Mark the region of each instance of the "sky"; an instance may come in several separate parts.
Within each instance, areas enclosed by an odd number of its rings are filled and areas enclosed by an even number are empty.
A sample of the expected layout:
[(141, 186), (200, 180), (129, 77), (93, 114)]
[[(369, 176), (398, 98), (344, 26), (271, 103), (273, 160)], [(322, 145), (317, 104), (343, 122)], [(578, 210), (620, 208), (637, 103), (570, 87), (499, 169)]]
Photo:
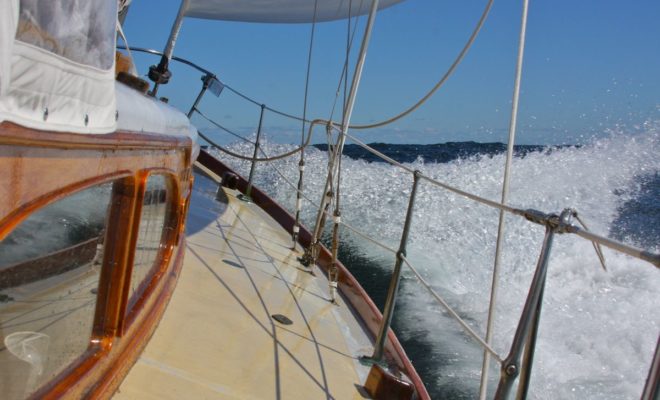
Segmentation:
[[(579, 144), (620, 130), (629, 134), (644, 130), (645, 124), (660, 120), (660, 1), (558, 0), (530, 2), (516, 143), (527, 144)], [(378, 13), (352, 120), (352, 124), (367, 124), (387, 119), (414, 104), (439, 80), (463, 47), (484, 9), (486, 1), (407, 0)], [(366, 142), (411, 143), (441, 143), (451, 141), (507, 142), (522, 1), (496, 1), (483, 28), (467, 56), (449, 80), (423, 107), (403, 120), (384, 128), (352, 132)], [(263, 24), (185, 19), (174, 53), (214, 72), (220, 80), (261, 103), (290, 114), (302, 115), (311, 24)], [(346, 52), (347, 20), (316, 24), (309, 90), (307, 118), (329, 118)], [(179, 1), (133, 0), (124, 27), (129, 46), (163, 50), (178, 8)], [(258, 124), (260, 108), (225, 90), (218, 98), (207, 93), (199, 108), (225, 127), (242, 134), (254, 133)], [(201, 73), (173, 63), (171, 83), (163, 87), (158, 94), (169, 98), (172, 105), (187, 111), (201, 87)], [(287, 143), (299, 143), (302, 128), (300, 123), (266, 112), (263, 131), (272, 140)], [(197, 117), (192, 120), (202, 132), (211, 132), (216, 140), (225, 144), (233, 138), (210, 128), (210, 124)], [(145, 76), (149, 65), (159, 61), (153, 56), (135, 54), (139, 72)], [(358, 35), (362, 34), (366, 18), (358, 20)], [(326, 141), (321, 129), (315, 136), (316, 143)], [(357, 38), (350, 64), (354, 68)]]

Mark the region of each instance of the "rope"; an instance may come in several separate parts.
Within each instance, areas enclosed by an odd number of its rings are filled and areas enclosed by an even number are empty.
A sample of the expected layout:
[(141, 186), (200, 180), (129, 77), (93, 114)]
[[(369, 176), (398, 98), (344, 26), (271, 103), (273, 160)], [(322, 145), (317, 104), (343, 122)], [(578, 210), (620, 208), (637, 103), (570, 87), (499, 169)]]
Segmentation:
[(195, 108), (192, 110), (196, 112), (203, 118), (212, 124), (230, 134), (244, 141), (253, 145), (255, 144), (254, 142), (238, 134), (219, 124), (202, 113), (199, 109)]
[[(363, 130), (381, 127), (395, 122), (413, 112), (426, 102), (443, 85), (454, 72), (465, 56), (471, 47), (484, 24), (492, 6), (493, 0), (489, 0), (480, 18), (471, 35), (463, 48), (447, 71), (428, 93), (412, 106), (395, 116), (383, 121), (372, 124), (349, 126), (349, 129)], [(258, 106), (262, 104), (235, 89), (223, 82), (224, 87), (244, 99)], [(298, 117), (266, 106), (266, 109), (279, 115), (299, 121), (310, 122), (304, 118)], [(211, 72), (187, 60), (173, 56), (171, 59), (186, 64), (206, 74)], [(139, 48), (133, 48), (133, 50), (157, 55), (162, 53), (155, 50)], [(354, 28), (353, 34), (356, 32)], [(347, 64), (345, 69), (347, 71)]]
[[(343, 220), (339, 223), (359, 236), (377, 246), (391, 253), (396, 254), (398, 251), (375, 239), (344, 221)], [(308, 202), (313, 206), (317, 208), (321, 205), (317, 204), (307, 196), (302, 191), (297, 189), (296, 185), (281, 172), (276, 166), (272, 166), (276, 173), (294, 190), (304, 199)], [(261, 153), (267, 157), (269, 156), (264, 150), (260, 148)], [(329, 212), (325, 212), (327, 217), (332, 217)]]
[(311, 63), (313, 51), (314, 38), (315, 32), (318, 0), (315, 0), (314, 5), (314, 11), (309, 44), (306, 75), (305, 84), (304, 97), (303, 108), (302, 125), (301, 146), (304, 140), (305, 130), (306, 117), (308, 101), (308, 93), (310, 76), (311, 68)]
[(362, 125), (350, 126), (350, 129), (355, 129), (359, 130), (366, 129), (370, 129), (384, 126), (392, 123), (406, 116), (416, 110), (428, 100), (448, 79), (454, 72), (457, 67), (461, 62), (471, 47), (483, 25), (489, 13), (494, 0), (489, 0), (479, 20), (467, 42), (455, 60), (447, 71), (431, 90), (416, 103), (411, 107), (395, 116), (383, 121), (366, 125)]
[(429, 292), (447, 311), (465, 330), (465, 331), (487, 351), (499, 362), (502, 364), (503, 360), (499, 354), (476, 333), (451, 307), (428, 283), (411, 264), (404, 255), (400, 255), (401, 258), (414, 274), (420, 282)]
[[(315, 0), (313, 21), (311, 29), (307, 63), (303, 108), (303, 114), (301, 132), (301, 146), (303, 145), (305, 133), (305, 125), (308, 102), (309, 81), (311, 70), (311, 64), (313, 49), (317, 12), (318, 0)], [(299, 177), (297, 187), (295, 214), (295, 218), (292, 236), (294, 249), (297, 241), (298, 234), (300, 227), (300, 214), (302, 210), (301, 194), (302, 192), (304, 181), (304, 169), (305, 163), (304, 158), (305, 154), (304, 149), (300, 152), (299, 169)]]
[[(299, 147), (293, 150), (277, 156), (262, 158), (252, 157), (252, 158), (238, 154), (218, 144), (198, 130), (198, 134), (205, 140), (218, 149), (232, 156), (243, 160), (263, 162), (279, 160), (290, 156), (304, 150), (310, 143), (313, 132), (313, 126), (319, 123), (319, 120), (310, 121), (310, 125), (307, 137), (302, 146)], [(226, 130), (226, 129), (209, 118), (205, 116), (204, 117), (215, 125)], [(194, 110), (202, 115), (200, 111), (195, 108)]]
[(200, 137), (201, 137), (212, 145), (225, 153), (237, 158), (244, 160), (251, 161), (264, 162), (273, 161), (285, 158), (297, 153), (303, 149), (308, 145), (310, 137), (308, 137), (306, 144), (303, 146), (283, 154), (271, 157), (265, 158), (250, 157), (241, 155), (230, 150), (218, 144), (209, 138), (200, 131), (198, 129), (198, 133)]
[[(398, 253), (397, 251), (383, 243), (377, 240), (342, 220), (340, 224), (364, 239), (381, 248), (394, 254)], [(317, 208), (321, 206), (306, 196), (303, 191), (299, 190), (293, 182), (285, 176), (283, 172), (273, 165), (272, 168), (284, 181), (287, 184), (295, 191), (305, 200), (313, 206)], [(268, 157), (268, 153), (260, 147), (260, 151), (264, 156)], [(330, 213), (326, 211), (325, 213), (327, 217), (331, 217)]]
[[(261, 103), (251, 98), (228, 85), (222, 82), (225, 88), (229, 90), (240, 97), (260, 107), (264, 103)], [(310, 121), (294, 115), (272, 108), (268, 106), (265, 106), (265, 109), (276, 114), (292, 119), (299, 121), (310, 122)]]
[[(344, 63), (335, 94), (335, 97), (328, 121), (332, 121), (341, 89), (342, 83), (344, 84), (344, 98), (343, 102), (345, 105), (346, 101), (345, 96), (347, 92), (348, 72), (348, 68), (350, 52), (352, 48), (356, 31), (357, 33), (357, 25), (360, 19), (355, 16), (355, 20), (353, 30), (350, 29), (350, 17), (349, 15), (348, 23), (348, 27), (346, 55)], [(364, 0), (361, 0), (358, 11), (358, 15), (361, 13)], [(352, 10), (352, 0), (349, 5), (349, 10)]]

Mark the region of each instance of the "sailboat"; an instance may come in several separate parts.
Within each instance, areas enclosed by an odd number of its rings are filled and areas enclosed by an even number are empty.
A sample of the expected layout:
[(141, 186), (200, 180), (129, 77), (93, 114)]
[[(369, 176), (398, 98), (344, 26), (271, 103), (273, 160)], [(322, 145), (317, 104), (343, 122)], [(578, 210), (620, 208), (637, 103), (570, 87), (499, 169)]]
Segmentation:
[[(593, 242), (598, 255), (603, 245), (660, 267), (660, 255), (602, 237), (577, 224), (577, 213), (569, 208), (558, 214), (517, 208), (468, 193), (410, 169), (359, 141), (362, 147), (411, 173), (412, 185), (399, 249), (393, 249), (366, 237), (394, 254), (395, 266), (383, 314), (338, 257), (338, 229), (355, 229), (342, 220), (338, 209), (341, 153), (351, 128), (351, 115), (377, 10), (393, 6), (398, 0), (372, 0), (358, 11), (347, 1), (183, 0), (164, 51), (143, 50), (162, 57), (149, 71), (152, 85), (136, 73), (130, 51), (117, 52), (116, 37), (130, 2), (95, 0), (85, 2), (22, 0), (3, 2), (0, 8), (0, 198), (0, 390), (3, 398), (223, 398), (430, 399), (426, 387), (391, 328), (402, 268), (413, 271), (428, 291), (485, 351), (485, 366), (492, 358), (502, 366), (495, 398), (526, 397), (533, 364), (534, 349), (552, 240), (556, 234), (572, 234)], [(173, 55), (181, 24), (186, 17), (253, 22), (314, 23), (362, 15), (368, 17), (341, 122), (290, 116), (308, 124), (309, 133), (299, 148), (277, 155), (265, 154), (259, 143), (260, 125), (250, 155), (233, 154), (252, 163), (249, 177), (243, 177), (200, 144), (198, 129), (189, 120), (204, 96), (232, 89), (209, 70)], [(406, 246), (419, 182), (428, 182), (497, 210), (516, 215), (545, 228), (546, 234), (532, 283), (509, 354), (501, 355), (446, 304), (406, 258)], [(305, 162), (301, 158), (299, 183), (291, 185), (299, 200), (292, 214), (254, 184), (254, 165), (302, 154), (315, 127), (325, 128), (336, 141), (332, 144), (327, 174), (314, 227), (305, 228), (299, 218)], [(194, 104), (185, 114), (158, 98), (158, 88), (173, 79), (168, 64), (179, 60), (202, 73), (202, 86)], [(660, 353), (657, 349), (641, 397), (658, 398)], [(332, 224), (333, 239), (329, 249), (320, 242), (324, 224)], [(204, 135), (214, 149), (233, 153)], [(279, 112), (255, 101), (261, 111)]]

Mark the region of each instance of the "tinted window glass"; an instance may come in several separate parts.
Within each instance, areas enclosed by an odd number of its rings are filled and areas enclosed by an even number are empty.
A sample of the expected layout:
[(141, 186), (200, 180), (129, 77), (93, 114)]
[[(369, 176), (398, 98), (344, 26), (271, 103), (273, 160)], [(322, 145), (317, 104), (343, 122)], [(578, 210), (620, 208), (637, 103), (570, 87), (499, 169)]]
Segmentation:
[(147, 181), (142, 208), (131, 282), (130, 305), (134, 303), (146, 284), (147, 280), (158, 266), (166, 249), (167, 239), (175, 228), (171, 225), (171, 180), (162, 175), (150, 175)]
[(22, 398), (31, 393), (81, 356), (89, 346), (93, 324), (102, 259), (103, 239), (112, 192), (112, 183), (86, 189), (53, 203), (32, 214), (11, 232), (0, 244), (0, 372), (0, 391), (3, 399)]

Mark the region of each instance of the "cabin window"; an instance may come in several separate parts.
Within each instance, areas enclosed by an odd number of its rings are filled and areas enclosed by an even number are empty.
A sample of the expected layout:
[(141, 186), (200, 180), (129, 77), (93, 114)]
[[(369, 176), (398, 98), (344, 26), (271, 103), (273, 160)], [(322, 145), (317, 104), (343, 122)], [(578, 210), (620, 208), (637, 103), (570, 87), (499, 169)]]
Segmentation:
[(94, 321), (107, 216), (112, 196), (112, 182), (85, 189), (53, 203), (33, 213), (0, 242), (0, 372), (0, 392), (3, 399), (15, 399), (27, 396), (79, 358), (89, 347)]
[(97, 0), (61, 0), (57, 1), (49, 0), (20, 0), (20, 13), (16, 39), (22, 42), (33, 45), (78, 63), (95, 67), (105, 70), (112, 68), (114, 60), (114, 52), (117, 5), (117, 1)]
[(130, 284), (129, 307), (133, 306), (139, 298), (141, 293), (146, 289), (152, 277), (158, 270), (165, 258), (169, 253), (169, 247), (176, 231), (176, 224), (172, 196), (172, 190), (173, 184), (171, 178), (164, 175), (154, 175), (149, 176), (146, 182), (142, 207), (133, 265), (133, 269)]

